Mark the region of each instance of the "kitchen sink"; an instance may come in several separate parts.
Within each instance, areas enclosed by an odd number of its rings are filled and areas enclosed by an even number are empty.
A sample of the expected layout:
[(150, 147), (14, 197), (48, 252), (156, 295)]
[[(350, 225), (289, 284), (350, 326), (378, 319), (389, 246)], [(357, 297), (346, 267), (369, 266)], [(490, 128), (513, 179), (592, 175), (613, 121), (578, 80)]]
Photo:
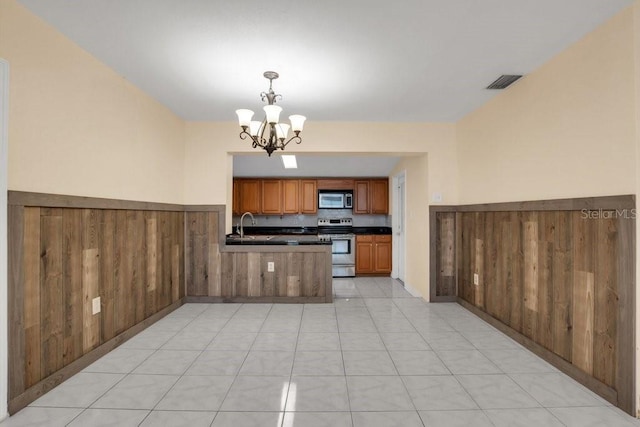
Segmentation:
[(231, 240), (242, 241), (268, 241), (277, 236), (273, 235), (255, 235), (245, 236), (241, 238), (239, 235), (232, 235), (227, 238)]

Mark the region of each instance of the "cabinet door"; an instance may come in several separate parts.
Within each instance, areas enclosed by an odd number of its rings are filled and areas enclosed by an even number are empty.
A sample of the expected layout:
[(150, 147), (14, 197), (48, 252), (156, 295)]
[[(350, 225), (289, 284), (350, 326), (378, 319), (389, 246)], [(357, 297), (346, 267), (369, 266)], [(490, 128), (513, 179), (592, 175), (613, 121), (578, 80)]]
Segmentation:
[(232, 212), (234, 215), (238, 215), (242, 214), (241, 209), (241, 208), (240, 185), (238, 181), (234, 179), (233, 181), (233, 185), (232, 208)]
[(373, 243), (369, 242), (356, 242), (356, 274), (368, 273), (372, 273), (374, 268), (374, 264)]
[(368, 273), (372, 273), (374, 269), (374, 243), (372, 235), (356, 235), (356, 274)]
[(269, 180), (262, 180), (262, 214), (282, 214), (282, 180)]
[(300, 180), (300, 213), (305, 214), (317, 214), (317, 203), (318, 199), (317, 184), (317, 180)]
[(256, 214), (260, 213), (261, 185), (261, 181), (257, 179), (244, 179), (238, 181), (240, 190), (240, 213), (249, 212)]
[(369, 180), (363, 180), (361, 181), (355, 181), (354, 186), (354, 199), (353, 214), (365, 214), (369, 213)]
[(282, 181), (283, 197), (283, 201), (282, 212), (285, 214), (295, 214), (299, 213), (300, 209), (299, 204), (299, 193), (300, 195), (299, 187), (300, 181), (287, 179)]
[(385, 236), (375, 236), (375, 249), (374, 247), (375, 264), (374, 269), (376, 273), (390, 273), (392, 269), (392, 249), (391, 236)]
[(388, 179), (376, 179), (369, 182), (370, 189), (369, 196), (369, 201), (370, 213), (375, 214), (388, 214), (388, 207), (389, 203), (388, 190), (389, 186)]

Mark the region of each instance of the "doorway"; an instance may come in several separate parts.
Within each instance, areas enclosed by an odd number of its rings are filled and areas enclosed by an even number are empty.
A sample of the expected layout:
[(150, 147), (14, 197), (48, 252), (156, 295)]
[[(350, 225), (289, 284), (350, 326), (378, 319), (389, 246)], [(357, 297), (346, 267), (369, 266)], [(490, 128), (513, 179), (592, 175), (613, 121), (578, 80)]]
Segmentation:
[(406, 180), (405, 171), (401, 171), (398, 175), (394, 176), (392, 181), (393, 189), (393, 198), (394, 202), (392, 216), (393, 242), (393, 250), (392, 277), (402, 282), (404, 286), (406, 269), (405, 262), (406, 258), (405, 253), (405, 234), (406, 212)]

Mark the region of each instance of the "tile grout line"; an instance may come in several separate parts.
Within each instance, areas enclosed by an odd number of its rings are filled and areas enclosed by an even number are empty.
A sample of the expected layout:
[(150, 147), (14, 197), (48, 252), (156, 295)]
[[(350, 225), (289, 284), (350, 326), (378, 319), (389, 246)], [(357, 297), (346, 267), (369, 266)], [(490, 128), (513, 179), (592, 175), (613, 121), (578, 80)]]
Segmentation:
[[(236, 313), (234, 312), (225, 323), (222, 328), (215, 333), (213, 338), (209, 342), (200, 352), (189, 365), (173, 384), (162, 396), (156, 403), (152, 409), (148, 413), (138, 425), (142, 425), (152, 412), (154, 412), (160, 403), (170, 392), (180, 380), (184, 377), (186, 372), (190, 369), (199, 357), (203, 354), (206, 349), (220, 332)], [(159, 350), (171, 340), (177, 336), (179, 332), (183, 331), (188, 325), (192, 323), (206, 311), (211, 308), (209, 307), (202, 311), (183, 327), (180, 331), (177, 331), (175, 335), (162, 345), (158, 350)], [(184, 306), (188, 304), (182, 305)], [(217, 411), (216, 414), (217, 417)]]
[[(259, 332), (262, 328), (269, 314), (273, 308), (273, 304), (272, 304), (256, 335), (248, 349), (246, 354), (236, 373), (232, 382), (224, 396), (222, 400), (219, 408), (211, 423), (212, 426), (218, 417), (221, 408), (228, 396), (233, 386), (240, 375), (240, 372), (246, 361), (250, 352), (252, 347), (257, 339)], [(225, 325), (235, 316), (242, 306), (247, 305), (243, 302), (233, 314)]]

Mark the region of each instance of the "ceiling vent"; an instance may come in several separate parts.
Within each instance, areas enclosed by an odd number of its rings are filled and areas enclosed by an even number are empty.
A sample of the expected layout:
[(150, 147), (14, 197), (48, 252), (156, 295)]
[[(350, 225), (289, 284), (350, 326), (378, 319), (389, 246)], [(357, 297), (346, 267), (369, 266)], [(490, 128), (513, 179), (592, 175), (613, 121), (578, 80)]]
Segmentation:
[(486, 89), (505, 89), (513, 83), (522, 77), (522, 75), (502, 75), (487, 87)]

